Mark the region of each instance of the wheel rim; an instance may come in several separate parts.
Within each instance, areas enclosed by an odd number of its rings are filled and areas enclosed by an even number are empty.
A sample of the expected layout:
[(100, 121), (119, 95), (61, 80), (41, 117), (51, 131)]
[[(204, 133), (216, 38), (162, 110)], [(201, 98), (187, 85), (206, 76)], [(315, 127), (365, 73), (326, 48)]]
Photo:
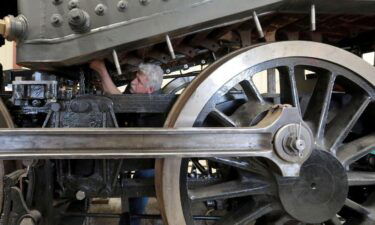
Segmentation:
[[(317, 117), (317, 110), (308, 110), (305, 119), (312, 123), (316, 139), (316, 148), (324, 150), (330, 149), (331, 154), (335, 154), (344, 167), (349, 168), (349, 164), (367, 154), (371, 150), (374, 138), (373, 136), (367, 136), (345, 145), (341, 144), (356, 121), (374, 98), (374, 78), (372, 74), (374, 69), (360, 59), (342, 50), (322, 44), (297, 41), (290, 42), (276, 43), (241, 50), (225, 57), (211, 66), (194, 80), (192, 84), (187, 88), (173, 108), (166, 122), (166, 127), (181, 127), (198, 126), (204, 122), (202, 118), (206, 118), (208, 103), (215, 99), (215, 95), (225, 92), (248, 76), (244, 71), (249, 71), (253, 74), (269, 68), (275, 68), (275, 63), (271, 60), (277, 60), (277, 67), (287, 68), (287, 74), (291, 68), (283, 67), (282, 60), (289, 60), (299, 65), (298, 60), (302, 60), (306, 66), (321, 68), (322, 64), (329, 64), (336, 76), (325, 76), (319, 77), (319, 83), (326, 84), (325, 89), (320, 90), (317, 87), (318, 94), (310, 96), (310, 100), (315, 104), (326, 101), (331, 102), (331, 93), (339, 73), (341, 79), (347, 79), (357, 84), (362, 93), (358, 98), (353, 100), (355, 104), (350, 108), (354, 111), (346, 114), (353, 116), (354, 120), (348, 120), (344, 127), (334, 124), (330, 131), (320, 121), (327, 120), (329, 105), (321, 104), (322, 113)], [(164, 208), (163, 217), (171, 224), (193, 224), (186, 207), (181, 205), (185, 190), (181, 189), (183, 181), (181, 173), (175, 169), (181, 167), (181, 159), (169, 159), (157, 162), (156, 186), (159, 200)], [(372, 177), (367, 174), (361, 174), (348, 173), (350, 186), (373, 182)], [(292, 104), (299, 107), (300, 101), (297, 91), (292, 91), (290, 95), (284, 97), (284, 103)], [(254, 92), (246, 97), (256, 99), (260, 109), (258, 113), (263, 110), (264, 103), (259, 93)], [(357, 206), (348, 199), (346, 203), (350, 208), (369, 212), (369, 209), (361, 205)], [(369, 144), (360, 149), (360, 155), (348, 150), (364, 144)], [(296, 90), (293, 86), (294, 81), (290, 78), (289, 82), (291, 90)], [(350, 70), (337, 64), (344, 65), (350, 61)], [(224, 114), (224, 118), (230, 126), (234, 118), (227, 119)], [(267, 214), (269, 209), (267, 203), (263, 209), (263, 213)], [(355, 74), (356, 76), (349, 78), (342, 73)], [(331, 131), (336, 128), (344, 131), (339, 133)], [(330, 139), (324, 138), (330, 135), (335, 137)], [(306, 59), (312, 61), (306, 64)], [(367, 179), (357, 179), (366, 176)], [(241, 85), (245, 87), (253, 84)], [(306, 110), (301, 107), (301, 111)], [(240, 124), (245, 122), (240, 120)], [(262, 65), (262, 68), (257, 65)]]
[[(12, 119), (5, 105), (1, 99), (0, 100), (0, 128), (14, 128), (14, 124)], [(0, 212), (2, 212), (4, 195), (4, 177), (10, 168), (8, 168), (10, 167), (5, 165), (3, 160), (0, 160)]]
[(176, 78), (172, 80), (163, 87), (162, 92), (165, 94), (175, 94), (181, 90), (187, 87), (194, 78), (194, 76), (190, 76), (186, 77), (182, 77)]

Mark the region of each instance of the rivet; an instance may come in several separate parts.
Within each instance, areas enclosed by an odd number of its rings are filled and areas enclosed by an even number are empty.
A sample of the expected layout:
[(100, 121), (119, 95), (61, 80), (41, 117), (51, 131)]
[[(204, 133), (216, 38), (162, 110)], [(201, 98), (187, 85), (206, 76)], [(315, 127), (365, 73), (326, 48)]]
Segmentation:
[(53, 14), (51, 17), (51, 23), (53, 26), (57, 26), (56, 27), (61, 25), (63, 20), (62, 16), (59, 14)]
[(122, 0), (118, 2), (117, 7), (119, 11), (125, 11), (126, 10), (128, 6), (128, 2), (124, 0)]
[(95, 13), (100, 16), (104, 15), (106, 10), (106, 6), (102, 4), (98, 4), (95, 9)]
[(68, 7), (70, 10), (76, 8), (78, 8), (79, 4), (79, 1), (77, 0), (71, 0), (70, 2), (69, 0)]

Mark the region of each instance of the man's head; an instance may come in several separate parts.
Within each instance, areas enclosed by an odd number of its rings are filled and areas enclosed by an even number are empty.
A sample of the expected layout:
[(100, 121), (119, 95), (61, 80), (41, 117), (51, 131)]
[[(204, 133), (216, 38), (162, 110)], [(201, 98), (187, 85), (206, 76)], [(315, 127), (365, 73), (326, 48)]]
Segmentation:
[(139, 65), (139, 70), (138, 70), (136, 78), (130, 83), (130, 92), (136, 94), (150, 94), (160, 89), (163, 81), (163, 75), (164, 73), (160, 66), (153, 64), (143, 64), (143, 63)]

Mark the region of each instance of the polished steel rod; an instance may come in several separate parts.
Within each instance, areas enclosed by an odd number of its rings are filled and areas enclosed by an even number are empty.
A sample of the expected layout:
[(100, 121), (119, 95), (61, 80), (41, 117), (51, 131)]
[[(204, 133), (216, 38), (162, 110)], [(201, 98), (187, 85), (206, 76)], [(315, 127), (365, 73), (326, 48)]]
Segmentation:
[(269, 154), (272, 149), (272, 134), (268, 133), (261, 129), (231, 128), (218, 129), (210, 128), (197, 128), (175, 129), (154, 128), (136, 129), (74, 128), (65, 129), (61, 128), (55, 129), (51, 128), (49, 129), (0, 129), (0, 159), (37, 159), (46, 158), (50, 159), (117, 158), (179, 157), (201, 157), (224, 156), (261, 156)]

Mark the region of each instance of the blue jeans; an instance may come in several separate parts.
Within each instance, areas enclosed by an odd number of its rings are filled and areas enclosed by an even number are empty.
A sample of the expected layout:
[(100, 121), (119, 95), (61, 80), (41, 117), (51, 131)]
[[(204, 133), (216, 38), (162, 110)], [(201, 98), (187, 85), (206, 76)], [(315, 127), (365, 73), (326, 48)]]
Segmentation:
[[(143, 214), (145, 210), (146, 206), (148, 202), (148, 198), (146, 197), (142, 197), (144, 198), (130, 198), (129, 201), (129, 208), (130, 214)], [(144, 170), (139, 170), (135, 172), (134, 177), (135, 178), (154, 178), (155, 174), (155, 173), (154, 169), (146, 169)], [(130, 225), (140, 225), (141, 223), (141, 219), (139, 218), (133, 218), (132, 217)]]

